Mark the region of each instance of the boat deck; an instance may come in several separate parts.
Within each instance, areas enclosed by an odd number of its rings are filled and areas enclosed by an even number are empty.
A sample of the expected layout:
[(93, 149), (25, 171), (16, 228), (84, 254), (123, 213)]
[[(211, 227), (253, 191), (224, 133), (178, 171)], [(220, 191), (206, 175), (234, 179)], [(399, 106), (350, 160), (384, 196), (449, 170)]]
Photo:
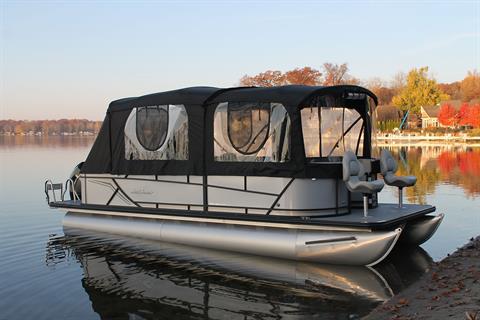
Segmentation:
[(352, 208), (351, 213), (326, 216), (309, 217), (245, 214), (239, 213), (191, 211), (137, 207), (110, 206), (100, 205), (83, 204), (79, 201), (69, 200), (49, 203), (50, 207), (90, 213), (108, 214), (108, 212), (114, 212), (118, 214), (127, 214), (130, 216), (141, 215), (142, 217), (151, 216), (157, 218), (165, 217), (192, 218), (233, 220), (252, 221), (256, 221), (266, 223), (283, 223), (303, 225), (324, 226), (359, 227), (364, 228), (379, 229), (394, 228), (416, 218), (435, 211), (436, 207), (429, 205), (405, 204), (403, 208), (399, 209), (397, 204), (379, 204), (377, 208), (373, 208), (369, 209), (367, 218), (363, 216), (363, 209)]
[(363, 208), (352, 208), (351, 213), (347, 214), (333, 216), (326, 218), (318, 217), (311, 217), (310, 220), (322, 220), (326, 219), (338, 222), (339, 223), (355, 223), (364, 225), (381, 224), (387, 223), (395, 221), (400, 221), (412, 216), (414, 217), (435, 211), (435, 207), (428, 205), (404, 204), (403, 208), (399, 208), (398, 204), (382, 203), (375, 208), (368, 209), (368, 216), (364, 217)]

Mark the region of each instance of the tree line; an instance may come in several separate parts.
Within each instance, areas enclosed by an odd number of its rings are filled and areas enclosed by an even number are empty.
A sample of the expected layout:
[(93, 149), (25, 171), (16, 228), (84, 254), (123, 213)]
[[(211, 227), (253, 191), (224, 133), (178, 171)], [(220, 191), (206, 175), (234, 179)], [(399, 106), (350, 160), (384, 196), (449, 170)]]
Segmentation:
[(350, 75), (347, 63), (340, 64), (328, 63), (323, 63), (321, 70), (310, 67), (297, 68), (289, 71), (283, 72), (276, 70), (268, 70), (253, 76), (245, 75), (240, 80), (240, 85), (245, 86), (249, 86), (268, 87), (294, 84), (307, 85), (322, 85), (327, 86), (343, 84), (360, 84), (360, 80)]
[(269, 70), (252, 76), (246, 75), (240, 79), (240, 85), (266, 87), (291, 84), (314, 85), (328, 85), (355, 84), (365, 86), (377, 95), (380, 105), (393, 105), (405, 112), (409, 111), (419, 115), (421, 106), (429, 106), (436, 105), (443, 101), (451, 99), (459, 99), (465, 102), (480, 98), (480, 74), (476, 71), (469, 71), (463, 80), (450, 83), (438, 83), (429, 73), (429, 67), (414, 68), (407, 73), (400, 72), (394, 75), (390, 81), (385, 81), (379, 78), (373, 78), (364, 82), (351, 75), (347, 64), (324, 63), (318, 70), (308, 66), (283, 72), (276, 70)]
[(58, 120), (0, 120), (0, 135), (41, 135), (45, 136), (54, 135), (62, 135), (69, 134), (67, 135), (97, 134), (102, 124), (102, 121), (94, 121), (83, 119), (62, 119)]

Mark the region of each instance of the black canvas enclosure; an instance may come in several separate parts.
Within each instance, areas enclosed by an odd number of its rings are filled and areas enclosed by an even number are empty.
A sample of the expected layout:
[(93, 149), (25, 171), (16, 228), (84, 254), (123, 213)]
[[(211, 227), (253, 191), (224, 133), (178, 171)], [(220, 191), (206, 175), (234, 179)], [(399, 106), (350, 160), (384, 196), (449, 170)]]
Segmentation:
[[(297, 177), (321, 177), (338, 176), (342, 166), (331, 165), (329, 158), (320, 156), (314, 164), (306, 160), (302, 130), (301, 109), (314, 106), (323, 107), (317, 101), (319, 97), (328, 95), (337, 103), (341, 103), (344, 108), (355, 109), (363, 119), (364, 126), (371, 126), (365, 102), (369, 96), (376, 104), (377, 99), (373, 93), (359, 86), (345, 85), (327, 87), (295, 85), (269, 88), (245, 87), (223, 89), (211, 87), (194, 87), (117, 100), (110, 103), (103, 124), (91, 150), (81, 170), (82, 173), (130, 175), (223, 175)], [(284, 122), (279, 122), (278, 132), (283, 132), (282, 138), (273, 141), (277, 144), (283, 146), (279, 148), (280, 160), (270, 161), (257, 159), (250, 161), (250, 150), (243, 149), (242, 161), (232, 161), (224, 155), (221, 162), (215, 154), (214, 129), (214, 123), (223, 115), (217, 112), (222, 108), (227, 109), (228, 130), (234, 130), (238, 124), (236, 143), (251, 140), (256, 143), (268, 134), (252, 125), (252, 114), (259, 119), (264, 116), (284, 115)], [(129, 121), (133, 122), (135, 118), (137, 122), (137, 135), (145, 133), (147, 138), (138, 139), (141, 144), (147, 141), (164, 143), (166, 133), (159, 137), (154, 135), (159, 128), (168, 124), (169, 135), (168, 150), (162, 153), (155, 151), (146, 151), (142, 154), (126, 151), (130, 146), (126, 140), (129, 134)], [(367, 127), (363, 140), (363, 156), (370, 157), (370, 131)], [(168, 119), (162, 123), (157, 121), (159, 112), (175, 114), (178, 120)], [(150, 114), (152, 121), (140, 124), (145, 114)], [(188, 132), (188, 137), (180, 137), (181, 132)], [(287, 122), (289, 130), (287, 135), (284, 130)], [(139, 127), (144, 131), (138, 132)], [(327, 163), (329, 169), (325, 170)]]

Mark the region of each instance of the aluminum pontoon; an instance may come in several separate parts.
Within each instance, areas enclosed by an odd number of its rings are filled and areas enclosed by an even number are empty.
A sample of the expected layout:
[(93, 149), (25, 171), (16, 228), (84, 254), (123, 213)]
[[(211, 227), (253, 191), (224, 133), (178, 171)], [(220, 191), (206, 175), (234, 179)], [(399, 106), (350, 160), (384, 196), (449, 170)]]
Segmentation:
[[(45, 192), (50, 206), (72, 212), (64, 218), (64, 226), (89, 229), (181, 244), (282, 258), (338, 264), (373, 265), (384, 259), (398, 242), (421, 244), (431, 237), (443, 219), (443, 215), (430, 215), (436, 208), (430, 205), (402, 204), (402, 189), (415, 183), (416, 177), (400, 177), (396, 175), (396, 162), (388, 151), (383, 150), (380, 159), (373, 157), (373, 148), (376, 96), (366, 88), (348, 85), (324, 87), (294, 85), (269, 88), (242, 87), (222, 89), (207, 87), (196, 87), (118, 100), (111, 103), (99, 134), (85, 162), (78, 165), (65, 185), (46, 181)], [(378, 204), (378, 195), (384, 186), (384, 182), (399, 188), (399, 204)], [(384, 179), (376, 180), (380, 173)]]

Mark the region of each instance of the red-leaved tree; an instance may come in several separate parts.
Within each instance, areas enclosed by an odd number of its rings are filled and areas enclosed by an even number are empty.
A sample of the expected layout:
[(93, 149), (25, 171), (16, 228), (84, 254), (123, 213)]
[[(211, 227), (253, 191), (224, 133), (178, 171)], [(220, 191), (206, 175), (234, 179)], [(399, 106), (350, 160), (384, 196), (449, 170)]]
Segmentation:
[(458, 113), (458, 124), (461, 125), (466, 126), (471, 125), (469, 119), (471, 106), (467, 103), (463, 103), (460, 108), (459, 112)]
[(480, 128), (480, 105), (479, 103), (472, 105), (467, 104), (469, 103), (463, 103), (458, 113), (458, 123), (459, 125), (470, 126), (474, 128)]
[(470, 105), (468, 116), (468, 123), (474, 128), (480, 128), (480, 103), (478, 103), (471, 106)]
[(438, 116), (439, 123), (445, 126), (456, 126), (458, 122), (458, 114), (454, 107), (447, 103), (441, 106)]

